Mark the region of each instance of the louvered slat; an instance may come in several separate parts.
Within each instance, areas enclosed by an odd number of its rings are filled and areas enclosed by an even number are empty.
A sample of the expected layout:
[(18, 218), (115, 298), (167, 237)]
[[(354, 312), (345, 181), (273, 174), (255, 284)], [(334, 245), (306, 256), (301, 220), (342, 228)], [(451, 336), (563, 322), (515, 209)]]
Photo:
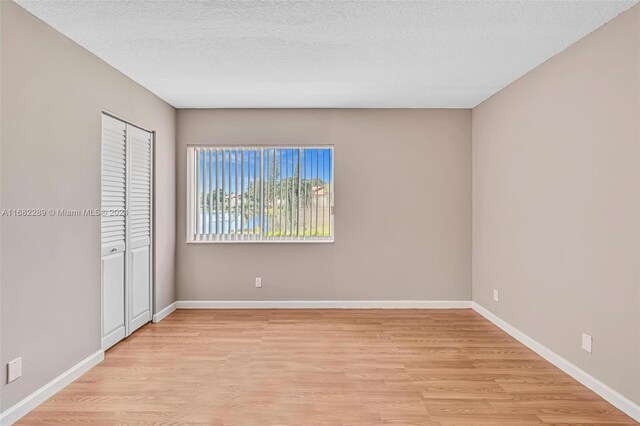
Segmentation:
[(129, 218), (130, 234), (131, 238), (150, 238), (151, 198), (151, 145), (150, 134), (143, 132), (133, 132), (130, 141), (130, 156), (131, 154), (129, 173), (130, 178), (129, 189), (130, 200), (129, 207)]
[[(126, 210), (126, 192), (125, 188), (126, 182), (126, 124), (106, 116), (103, 120), (102, 145), (102, 192), (101, 197), (103, 210)], [(101, 219), (102, 246), (120, 243), (124, 245), (125, 241), (126, 223), (124, 216), (112, 216), (102, 214)]]

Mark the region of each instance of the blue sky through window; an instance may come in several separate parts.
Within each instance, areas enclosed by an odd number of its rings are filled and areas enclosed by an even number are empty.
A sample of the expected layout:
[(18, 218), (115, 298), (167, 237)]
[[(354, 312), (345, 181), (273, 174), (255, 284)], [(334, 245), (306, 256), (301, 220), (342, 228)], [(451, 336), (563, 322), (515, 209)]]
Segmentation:
[[(224, 193), (231, 193), (247, 191), (251, 182), (255, 179), (260, 179), (260, 149), (245, 150), (224, 148), (224, 168), (223, 164), (223, 148), (217, 154), (218, 168), (218, 182), (216, 182), (215, 169), (212, 177), (214, 187), (221, 188), (222, 180), (221, 175), (223, 168), (225, 172), (225, 178)], [(307, 179), (319, 178), (327, 184), (331, 184), (333, 159), (333, 150), (329, 148), (303, 148), (301, 176)], [(297, 148), (270, 148), (264, 150), (265, 154), (265, 180), (273, 176), (274, 158), (275, 153), (276, 168), (279, 172), (278, 179), (285, 179), (291, 177), (297, 177), (297, 169), (299, 152)], [(213, 189), (209, 187), (210, 161), (216, 162), (216, 152), (208, 152), (200, 157), (199, 174), (200, 183), (204, 180), (204, 185), (200, 187), (201, 191), (208, 192)], [(244, 175), (244, 183), (240, 176)], [(244, 165), (241, 164), (244, 155)]]

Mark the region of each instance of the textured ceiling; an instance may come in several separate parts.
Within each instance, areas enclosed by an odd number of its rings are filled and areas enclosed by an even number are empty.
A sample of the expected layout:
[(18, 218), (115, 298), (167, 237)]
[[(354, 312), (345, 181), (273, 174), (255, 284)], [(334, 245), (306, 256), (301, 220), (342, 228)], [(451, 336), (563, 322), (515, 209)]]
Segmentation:
[(635, 4), (638, 0), (588, 1), (339, 1), (64, 1), (16, 0), (26, 9), (176, 107), (472, 107), (557, 53)]

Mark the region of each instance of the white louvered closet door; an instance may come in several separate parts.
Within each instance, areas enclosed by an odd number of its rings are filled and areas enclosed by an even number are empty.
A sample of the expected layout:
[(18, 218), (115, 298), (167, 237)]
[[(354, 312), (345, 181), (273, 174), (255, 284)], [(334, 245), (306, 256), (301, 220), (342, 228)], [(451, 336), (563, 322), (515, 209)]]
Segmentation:
[(152, 181), (151, 177), (152, 169), (152, 148), (151, 139), (152, 135), (148, 132), (132, 126), (127, 126), (129, 155), (128, 170), (128, 223), (127, 244), (128, 278), (129, 316), (130, 320), (129, 333), (134, 331), (151, 320), (151, 221)]
[(102, 193), (101, 197), (103, 213), (101, 217), (102, 265), (102, 346), (105, 350), (126, 336), (125, 297), (126, 216), (117, 212), (126, 210), (126, 124), (109, 116), (103, 115), (102, 126)]
[(102, 246), (102, 348), (107, 349), (151, 320), (152, 262), (152, 134), (148, 132), (103, 114), (102, 149), (102, 211), (101, 224)]

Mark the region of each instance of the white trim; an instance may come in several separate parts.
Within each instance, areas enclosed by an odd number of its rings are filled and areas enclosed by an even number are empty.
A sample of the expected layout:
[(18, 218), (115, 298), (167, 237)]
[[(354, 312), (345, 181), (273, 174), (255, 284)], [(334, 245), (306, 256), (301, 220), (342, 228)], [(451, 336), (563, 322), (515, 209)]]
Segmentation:
[(390, 309), (454, 309), (471, 308), (471, 301), (450, 301), (408, 300), (352, 300), (348, 301), (176, 301), (176, 309), (315, 309), (365, 309), (369, 308)]
[(0, 425), (4, 426), (8, 426), (14, 423), (61, 390), (66, 386), (77, 379), (104, 359), (104, 351), (99, 350), (83, 360), (22, 400), (3, 412), (0, 416)]
[(640, 421), (640, 406), (632, 401), (564, 358), (542, 344), (508, 323), (474, 301), (471, 306), (475, 311), (509, 334), (517, 340), (569, 375), (619, 409), (637, 421)]
[(163, 309), (157, 313), (153, 315), (153, 323), (158, 323), (170, 314), (176, 310), (176, 303), (178, 302), (173, 302)]
[(102, 337), (101, 342), (101, 347), (103, 351), (105, 351), (126, 337), (126, 332), (124, 323), (122, 325), (106, 335)]

